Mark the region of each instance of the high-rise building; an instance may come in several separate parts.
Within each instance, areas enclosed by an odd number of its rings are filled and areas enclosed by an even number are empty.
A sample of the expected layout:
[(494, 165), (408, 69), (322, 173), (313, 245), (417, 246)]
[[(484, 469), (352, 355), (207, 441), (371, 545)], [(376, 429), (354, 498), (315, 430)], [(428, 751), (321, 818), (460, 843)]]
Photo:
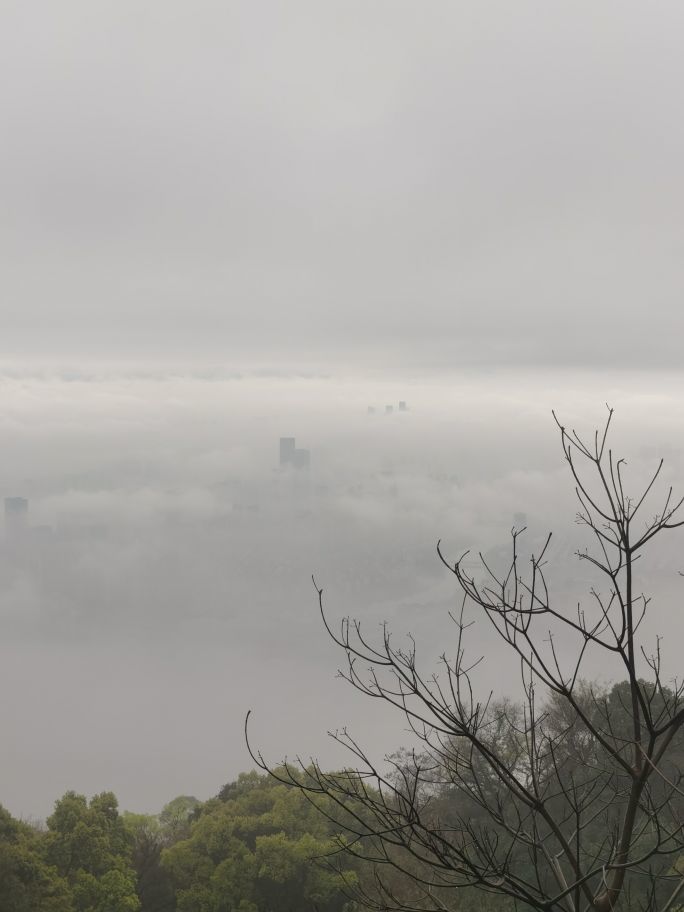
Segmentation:
[(295, 437), (280, 437), (280, 466), (282, 467), (292, 463), (293, 454), (295, 450)]
[(307, 449), (296, 448), (295, 443), (295, 438), (286, 437), (280, 439), (280, 468), (291, 466), (298, 469), (308, 469), (310, 466), (310, 451)]
[(310, 466), (310, 450), (297, 448), (293, 451), (291, 464), (296, 468), (301, 469), (308, 469)]
[(4, 501), (5, 529), (7, 538), (15, 538), (21, 535), (26, 531), (28, 524), (28, 500), (22, 497), (15, 496), (11, 497), (6, 497)]
[(403, 412), (407, 411), (407, 405), (406, 401), (399, 401), (399, 411)]

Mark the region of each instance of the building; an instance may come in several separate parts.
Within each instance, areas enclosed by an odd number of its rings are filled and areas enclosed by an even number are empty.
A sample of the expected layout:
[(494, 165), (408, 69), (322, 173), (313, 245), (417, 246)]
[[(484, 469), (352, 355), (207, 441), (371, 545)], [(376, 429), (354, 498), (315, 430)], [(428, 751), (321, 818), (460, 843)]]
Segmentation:
[(399, 401), (399, 410), (400, 412), (404, 412), (408, 410), (406, 401), (401, 400), (403, 401)]
[(291, 464), (298, 469), (308, 469), (310, 466), (310, 451), (307, 449), (301, 449), (297, 448), (293, 451)]
[(6, 497), (4, 501), (5, 523), (5, 531), (7, 539), (14, 539), (24, 534), (28, 526), (28, 500), (22, 497), (14, 496), (12, 497)]
[(297, 469), (309, 469), (310, 465), (310, 450), (296, 447), (296, 439), (292, 437), (284, 437), (280, 439), (280, 465), (281, 469), (290, 466)]
[(295, 437), (280, 437), (280, 466), (283, 467), (292, 464), (293, 454), (295, 451)]

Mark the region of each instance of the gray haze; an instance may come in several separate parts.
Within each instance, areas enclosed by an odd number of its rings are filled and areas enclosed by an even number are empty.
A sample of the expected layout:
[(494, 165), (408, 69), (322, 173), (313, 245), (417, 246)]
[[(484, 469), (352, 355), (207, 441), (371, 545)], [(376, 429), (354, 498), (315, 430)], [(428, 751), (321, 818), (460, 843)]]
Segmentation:
[(3, 324), (5, 346), (22, 354), (148, 354), (224, 358), (262, 364), (290, 359), (450, 366), (456, 363), (650, 366), (679, 364), (679, 335), (666, 330), (678, 318), (682, 287), (684, 123), (679, 115), (684, 62), (681, 50), (684, 10), (680, 2), (486, 2), (366, 0), (264, 2), (91, 0), (45, 4), (5, 0), (0, 59)]
[[(67, 787), (90, 792), (113, 787), (125, 807), (154, 811), (179, 792), (207, 797), (250, 764), (241, 732), (245, 712), (254, 709), (254, 738), (269, 757), (313, 753), (332, 765), (343, 761), (324, 737), (327, 729), (347, 725), (380, 756), (410, 741), (402, 722), (369, 705), (334, 677), (342, 658), (325, 638), (310, 577), (324, 586), (331, 619), (358, 615), (372, 634), (387, 619), (399, 637), (412, 632), (428, 669), (454, 638), (447, 614), (460, 606), (453, 582), (434, 554), (437, 537), (455, 558), (467, 547), (484, 550), (495, 566), (505, 567), (510, 527), (526, 513), (528, 547), (537, 551), (546, 531), (554, 531), (550, 570), (557, 598), (571, 608), (592, 582), (572, 554), (578, 542), (570, 480), (564, 467), (550, 407), (587, 430), (605, 418), (597, 388), (617, 407), (616, 447), (630, 455), (630, 476), (638, 483), (659, 452), (667, 457), (665, 481), (684, 480), (681, 384), (676, 374), (633, 377), (556, 372), (541, 384), (539, 372), (453, 373), (429, 378), (362, 375), (317, 377), (119, 371), (104, 372), (6, 371), (0, 378), (1, 490), (29, 498), (29, 526), (17, 535), (8, 527), (0, 552), (0, 665), (4, 698), (0, 703), (0, 782), (4, 801), (13, 811), (41, 816)], [(655, 596), (652, 632), (663, 633), (669, 673), (676, 673), (684, 619), (672, 610), (681, 594), (681, 540), (674, 537), (642, 582)], [(480, 687), (509, 693), (518, 667), (503, 656), (484, 623), (470, 630), (473, 657), (483, 651), (493, 656), (481, 671)], [(310, 471), (279, 470), (278, 437), (291, 434), (312, 453)], [(616, 670), (589, 664), (589, 672), (607, 681)], [(403, 398), (409, 409), (385, 414)]]
[[(19, 542), (8, 529), (0, 551), (0, 801), (16, 813), (44, 817), (67, 787), (90, 793), (112, 787), (126, 808), (153, 811), (180, 792), (207, 797), (250, 764), (242, 736), (244, 713), (254, 709), (254, 738), (271, 760), (297, 752), (340, 763), (324, 731), (347, 724), (380, 755), (408, 741), (402, 725), (353, 695), (333, 676), (341, 658), (324, 638), (310, 577), (315, 571), (333, 618), (349, 614), (415, 634), (428, 666), (448, 644), (456, 593), (434, 550), (438, 537), (455, 557), (469, 546), (501, 562), (515, 514), (526, 513), (532, 549), (554, 529), (553, 574), (561, 598), (573, 604), (591, 582), (571, 558), (577, 541), (572, 494), (549, 409), (586, 431), (603, 420), (605, 400), (617, 407), (616, 436), (637, 479), (659, 454), (667, 457), (666, 479), (684, 484), (681, 371), (684, 129), (680, 112), (684, 10), (680, 3), (365, 2), (72, 2), (55, 4), (4, 2), (0, 36), (1, 210), (0, 221), (0, 495), (29, 498), (29, 523)], [(680, 541), (673, 538), (645, 579), (673, 675), (684, 621), (672, 608), (681, 593)], [(285, 435), (312, 451), (310, 472), (279, 471), (277, 441)], [(497, 655), (478, 684), (507, 690), (516, 670)], [(472, 629), (473, 653), (490, 652), (492, 635), (481, 625)]]

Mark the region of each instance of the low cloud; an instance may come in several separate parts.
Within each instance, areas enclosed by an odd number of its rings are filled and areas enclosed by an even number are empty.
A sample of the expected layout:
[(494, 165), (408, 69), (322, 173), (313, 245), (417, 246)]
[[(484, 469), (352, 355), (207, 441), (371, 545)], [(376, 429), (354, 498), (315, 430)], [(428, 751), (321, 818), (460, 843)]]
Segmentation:
[[(560, 600), (583, 598), (591, 581), (572, 553), (581, 541), (572, 488), (550, 412), (551, 405), (586, 432), (605, 418), (604, 397), (616, 403), (615, 447), (631, 455), (627, 471), (642, 480), (664, 442), (668, 442), (665, 478), (676, 482), (682, 466), (676, 385), (667, 378), (635, 379), (546, 375), (506, 378), (460, 374), (424, 376), (235, 377), (172, 372), (151, 376), (83, 368), (72, 376), (42, 371), (0, 376), (3, 494), (29, 497), (29, 526), (22, 540), (5, 537), (0, 584), (3, 672), (8, 682), (30, 674), (31, 686), (18, 688), (1, 709), (3, 787), (15, 812), (44, 816), (60, 790), (114, 787), (125, 806), (154, 810), (180, 791), (208, 795), (249, 764), (240, 733), (245, 710), (255, 709), (255, 733), (270, 756), (311, 750), (333, 763), (342, 761), (324, 741), (327, 728), (348, 723), (380, 753), (403, 744), (407, 736), (391, 717), (379, 716), (333, 677), (341, 658), (322, 631), (311, 574), (323, 588), (329, 617), (358, 616), (372, 636), (385, 619), (400, 637), (412, 631), (428, 668), (454, 637), (448, 614), (460, 606), (454, 580), (436, 556), (438, 538), (450, 560), (470, 549), (469, 565), (475, 573), (480, 549), (495, 568), (507, 566), (511, 526), (526, 523), (523, 552), (537, 552), (553, 530), (548, 569)], [(675, 545), (654, 566), (658, 631), (679, 636), (679, 622), (664, 611), (679, 581)], [(278, 438), (291, 434), (312, 453), (309, 473), (278, 468)], [(471, 651), (496, 654), (497, 682), (512, 680), (517, 668), (506, 664), (486, 623), (471, 630)], [(57, 718), (69, 752), (49, 751), (41, 776), (35, 750)], [(385, 415), (384, 405), (406, 400), (408, 410)], [(192, 756), (178, 741), (192, 727)], [(484, 662), (482, 687), (492, 685)]]

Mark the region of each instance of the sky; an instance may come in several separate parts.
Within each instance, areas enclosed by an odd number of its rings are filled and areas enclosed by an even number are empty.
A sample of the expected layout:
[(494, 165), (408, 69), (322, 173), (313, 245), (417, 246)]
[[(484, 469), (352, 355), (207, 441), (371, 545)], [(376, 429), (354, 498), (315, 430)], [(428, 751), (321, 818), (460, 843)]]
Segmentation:
[(364, 2), (114, 2), (10, 3), (3, 4), (0, 103), (3, 118), (2, 185), (3, 334), (8, 350), (24, 355), (213, 358), (250, 363), (325, 362), (434, 366), (519, 364), (671, 367), (679, 364), (677, 326), (681, 288), (683, 127), (677, 111), (683, 72), (679, 39), (684, 20), (681, 3), (663, 2), (648, 10), (634, 2)]
[[(17, 814), (44, 818), (62, 791), (115, 789), (124, 807), (154, 812), (180, 792), (207, 798), (250, 764), (240, 726), (252, 707), (255, 737), (271, 759), (299, 752), (337, 763), (324, 732), (349, 723), (381, 754), (406, 742), (402, 725), (347, 692), (334, 676), (340, 659), (323, 635), (310, 576), (316, 573), (335, 616), (356, 615), (421, 635), (428, 664), (443, 647), (456, 592), (435, 556), (435, 541), (501, 555), (515, 513), (527, 513), (533, 542), (553, 527), (563, 567), (572, 556), (574, 506), (550, 409), (587, 432), (604, 420), (606, 400), (617, 408), (616, 432), (639, 476), (662, 454), (674, 484), (681, 477), (683, 216), (684, 127), (679, 116), (684, 12), (680, 3), (586, 2), (219, 2), (9, 2), (0, 36), (0, 446), (0, 496), (28, 496), (32, 543), (3, 549), (0, 585), (1, 700), (0, 801)], [(287, 434), (313, 453), (307, 480), (278, 471), (278, 438)], [(666, 548), (652, 587), (665, 600), (677, 597), (677, 545)], [(675, 645), (682, 622), (664, 607), (659, 626)], [(563, 596), (587, 580), (559, 569)], [(495, 649), (485, 630), (474, 634), (474, 651)]]

